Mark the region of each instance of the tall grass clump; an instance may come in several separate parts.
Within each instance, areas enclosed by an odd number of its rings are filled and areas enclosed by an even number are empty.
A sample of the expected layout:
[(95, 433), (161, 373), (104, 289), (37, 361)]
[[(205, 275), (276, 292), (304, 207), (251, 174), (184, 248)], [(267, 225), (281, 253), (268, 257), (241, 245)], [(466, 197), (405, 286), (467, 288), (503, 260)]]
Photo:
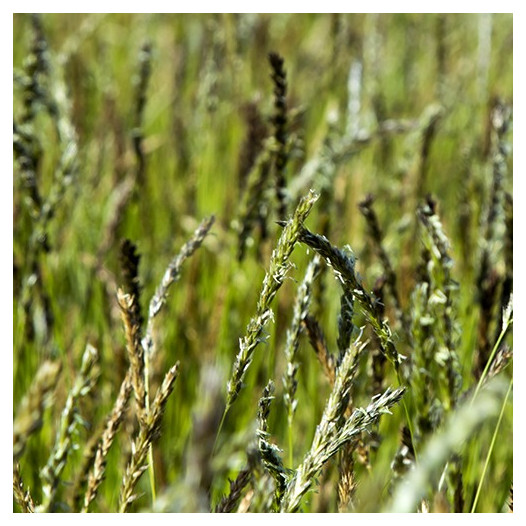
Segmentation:
[(128, 14), (16, 14), (13, 19), (13, 512), (123, 513), (208, 513), (513, 512), (513, 127), (512, 14)]

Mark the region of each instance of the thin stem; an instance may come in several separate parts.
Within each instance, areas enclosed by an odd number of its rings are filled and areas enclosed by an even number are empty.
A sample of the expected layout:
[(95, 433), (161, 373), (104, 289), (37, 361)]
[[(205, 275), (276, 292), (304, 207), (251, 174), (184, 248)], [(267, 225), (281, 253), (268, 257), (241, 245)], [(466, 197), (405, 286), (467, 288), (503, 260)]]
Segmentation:
[(215, 453), (219, 437), (223, 427), (229, 407), (228, 405), (227, 405), (224, 410), (222, 416), (216, 435), (214, 442), (214, 444), (212, 450), (212, 457), (214, 453)]
[[(478, 501), (491, 456), (493, 451), (497, 436), (504, 413), (505, 408), (513, 385), (513, 380), (511, 379), (509, 383), (509, 386), (505, 397), (502, 406), (489, 449), (486, 458), (483, 470), (478, 486), (477, 490), (472, 507), (470, 512), (473, 513), (475, 512)], [(476, 397), (474, 395), (473, 399)]]

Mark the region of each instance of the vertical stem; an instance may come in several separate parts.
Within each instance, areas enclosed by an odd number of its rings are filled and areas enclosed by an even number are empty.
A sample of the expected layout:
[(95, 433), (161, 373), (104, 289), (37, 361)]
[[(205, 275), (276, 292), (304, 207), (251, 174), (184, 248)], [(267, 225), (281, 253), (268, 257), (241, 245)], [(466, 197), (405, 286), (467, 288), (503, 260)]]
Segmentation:
[[(486, 459), (481, 477), (479, 483), (472, 507), (470, 512), (473, 513), (475, 512), (478, 501), (482, 487), (489, 463), (489, 460), (493, 451), (497, 436), (503, 416), (504, 412), (513, 384), (513, 381), (511, 378), (509, 385), (499, 416), (493, 435), (491, 443), (487, 454)], [(473, 399), (476, 397), (474, 395)]]

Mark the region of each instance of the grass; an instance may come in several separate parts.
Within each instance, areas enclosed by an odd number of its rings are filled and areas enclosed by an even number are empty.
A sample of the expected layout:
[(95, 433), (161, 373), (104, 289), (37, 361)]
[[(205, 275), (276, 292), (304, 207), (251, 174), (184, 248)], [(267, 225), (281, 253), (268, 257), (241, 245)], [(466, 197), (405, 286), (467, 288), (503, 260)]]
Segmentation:
[(130, 15), (16, 14), (14, 18), (13, 339), (13, 510), (17, 512), (513, 512), (513, 196), (512, 15), (395, 14), (315, 15)]

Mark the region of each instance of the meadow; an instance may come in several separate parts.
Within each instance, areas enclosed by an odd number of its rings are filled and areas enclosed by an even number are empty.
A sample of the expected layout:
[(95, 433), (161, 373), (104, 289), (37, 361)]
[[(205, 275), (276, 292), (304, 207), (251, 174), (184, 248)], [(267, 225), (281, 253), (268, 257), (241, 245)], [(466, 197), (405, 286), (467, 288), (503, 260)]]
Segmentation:
[(13, 76), (13, 512), (513, 512), (513, 19), (511, 14), (40, 14), (14, 14)]

